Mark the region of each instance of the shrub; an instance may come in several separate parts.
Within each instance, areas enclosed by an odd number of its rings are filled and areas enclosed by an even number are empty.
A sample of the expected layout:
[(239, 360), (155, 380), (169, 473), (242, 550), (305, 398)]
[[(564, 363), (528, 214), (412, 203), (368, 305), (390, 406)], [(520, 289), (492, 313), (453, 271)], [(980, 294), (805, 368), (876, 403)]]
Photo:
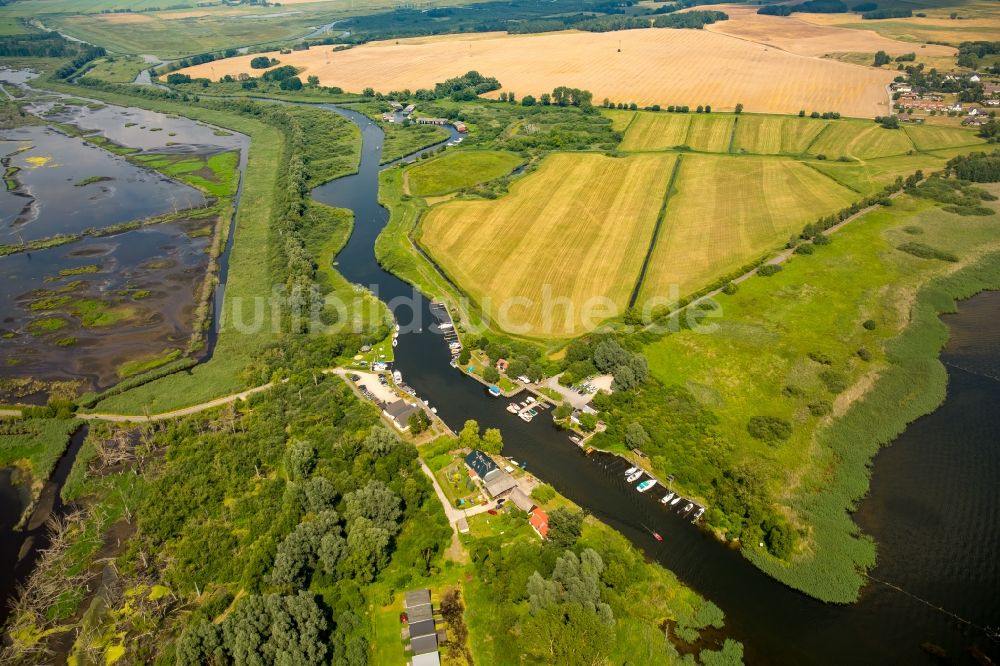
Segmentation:
[(935, 259), (950, 262), (958, 262), (958, 257), (952, 253), (937, 249), (921, 243), (913, 242), (907, 242), (898, 246), (897, 249), (922, 259)]
[(875, 321), (871, 319), (867, 319), (863, 324), (864, 329), (871, 331), (876, 329), (877, 325)]
[(257, 56), (251, 60), (250, 65), (252, 69), (265, 69), (277, 64), (279, 60), (270, 58), (266, 56)]
[(848, 388), (848, 378), (842, 373), (827, 369), (819, 373), (819, 378), (831, 393), (837, 394), (841, 393)]
[(856, 351), (857, 356), (862, 360), (867, 362), (872, 360), (873, 356), (872, 352), (865, 347), (861, 347)]
[(726, 283), (722, 290), (723, 294), (731, 295), (735, 294), (738, 290), (738, 285), (734, 282), (731, 281)]
[(808, 243), (804, 243), (797, 246), (794, 251), (795, 254), (806, 255), (812, 255), (815, 251), (812, 245)]
[(768, 264), (761, 267), (758, 271), (758, 275), (765, 277), (772, 276), (782, 270), (782, 266), (777, 264)]
[(821, 400), (815, 402), (809, 403), (808, 408), (811, 414), (818, 417), (830, 414), (832, 410), (832, 406), (830, 402), (825, 400)]
[(791, 385), (786, 385), (782, 391), (785, 396), (790, 397), (800, 397), (805, 395), (806, 393), (803, 389), (797, 386)]
[(825, 365), (832, 365), (832, 360), (826, 353), (817, 351), (813, 351), (808, 353), (808, 357), (815, 362)]
[(779, 417), (771, 416), (754, 416), (749, 419), (747, 426), (748, 433), (754, 438), (771, 444), (786, 440), (791, 436), (792, 430), (792, 424), (788, 421)]
[(832, 241), (831, 237), (821, 233), (816, 235), (813, 239), (813, 245), (822, 246), (829, 245)]

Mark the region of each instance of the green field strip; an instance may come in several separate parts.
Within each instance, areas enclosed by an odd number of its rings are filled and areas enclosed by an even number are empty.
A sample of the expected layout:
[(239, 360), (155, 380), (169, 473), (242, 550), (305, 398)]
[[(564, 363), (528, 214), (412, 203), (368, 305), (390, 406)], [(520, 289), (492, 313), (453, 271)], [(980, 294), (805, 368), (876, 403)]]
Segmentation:
[(655, 249), (660, 230), (666, 215), (667, 207), (677, 179), (683, 159), (683, 154), (677, 156), (664, 196), (651, 237), (649, 246), (633, 290), (628, 302), (628, 308), (634, 307), (640, 293), (647, 271), (650, 262)]
[(733, 150), (734, 146), (736, 133), (740, 118), (739, 119), (739, 115), (735, 116), (730, 136), (730, 139), (727, 152), (733, 154)]
[(809, 143), (800, 154), (804, 156), (808, 154), (816, 142), (820, 140), (820, 139), (833, 125), (831, 122), (823, 127)]

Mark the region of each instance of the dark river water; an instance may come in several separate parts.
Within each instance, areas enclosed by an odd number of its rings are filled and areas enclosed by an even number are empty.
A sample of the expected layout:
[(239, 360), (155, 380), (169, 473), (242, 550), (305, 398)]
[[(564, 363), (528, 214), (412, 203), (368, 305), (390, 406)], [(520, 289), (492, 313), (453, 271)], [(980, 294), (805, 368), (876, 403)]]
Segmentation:
[[(1000, 645), (979, 627), (1000, 627), (1000, 567), (996, 553), (1000, 534), (1000, 456), (997, 449), (1000, 427), (1000, 339), (994, 323), (1000, 320), (1000, 294), (983, 294), (963, 303), (960, 314), (946, 318), (955, 333), (943, 357), (950, 370), (948, 401), (936, 412), (914, 423), (894, 445), (882, 451), (875, 460), (871, 494), (860, 507), (857, 520), (879, 543), (879, 563), (872, 575), (905, 591), (875, 583), (866, 587), (858, 604), (843, 606), (820, 603), (769, 578), (736, 553), (660, 505), (654, 497), (638, 494), (624, 479), (625, 460), (605, 454), (585, 455), (544, 417), (527, 424), (505, 410), (506, 401), (490, 398), (481, 384), (448, 366), (451, 356), (444, 341), (431, 324), (436, 321), (429, 303), (411, 286), (381, 269), (374, 257), (374, 242), (389, 216), (377, 202), (379, 164), (383, 137), (382, 129), (361, 114), (327, 106), (360, 126), (364, 139), (360, 172), (317, 188), (312, 195), (321, 202), (353, 210), (356, 222), (350, 241), (337, 258), (338, 268), (348, 280), (366, 286), (390, 305), (402, 330), (394, 367), (454, 431), (467, 419), (476, 419), (482, 427), (500, 427), (507, 455), (527, 463), (527, 468), (584, 509), (616, 529), (686, 583), (719, 605), (726, 614), (726, 633), (743, 642), (748, 664), (905, 664), (938, 663), (920, 647), (925, 641), (943, 647), (952, 663), (975, 663), (969, 647), (998, 659)], [(652, 529), (666, 537), (662, 543), (651, 538)], [(931, 606), (941, 606), (969, 624)]]

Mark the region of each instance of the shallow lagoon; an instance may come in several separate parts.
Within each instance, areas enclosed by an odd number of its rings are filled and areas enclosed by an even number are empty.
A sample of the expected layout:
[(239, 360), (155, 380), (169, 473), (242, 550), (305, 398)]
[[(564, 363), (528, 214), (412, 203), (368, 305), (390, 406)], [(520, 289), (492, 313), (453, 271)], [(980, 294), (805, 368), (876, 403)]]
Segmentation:
[[(206, 199), (197, 189), (167, 178), (152, 170), (133, 165), (124, 158), (108, 152), (85, 141), (42, 126), (33, 126), (0, 132), (0, 138), (5, 140), (2, 151), (9, 154), (13, 149), (26, 148), (4, 158), (4, 165), (18, 169), (14, 177), (19, 185), (15, 191), (4, 191), (0, 197), (0, 210), (5, 213), (0, 230), (0, 244), (15, 244), (65, 234), (79, 233), (89, 228), (106, 227), (136, 219), (151, 217), (203, 205)], [(6, 215), (17, 208), (12, 219)]]

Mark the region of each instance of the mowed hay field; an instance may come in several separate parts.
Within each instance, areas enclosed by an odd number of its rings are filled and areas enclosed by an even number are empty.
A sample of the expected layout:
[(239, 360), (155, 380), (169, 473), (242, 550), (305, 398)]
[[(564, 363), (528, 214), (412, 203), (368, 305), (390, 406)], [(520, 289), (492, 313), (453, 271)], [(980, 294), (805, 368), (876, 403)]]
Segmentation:
[(502, 151), (485, 151), (472, 151), (448, 152), (441, 157), (408, 168), (404, 177), (408, 193), (418, 196), (429, 196), (440, 195), (466, 188), (506, 175), (524, 161), (516, 154)]
[(904, 125), (904, 130), (911, 141), (918, 150), (926, 151), (985, 143), (984, 139), (977, 136), (977, 131), (973, 129), (927, 125)]
[[(612, 308), (602, 308), (594, 312), (597, 320), (623, 313), (636, 283), (677, 156), (669, 154), (652, 154), (613, 158), (601, 155), (558, 153), (548, 156), (536, 172), (515, 183), (509, 194), (497, 200), (457, 200), (434, 206), (422, 221), (420, 243), (456, 282), (468, 290), (499, 327), (517, 334), (539, 337), (564, 338), (580, 334), (599, 322), (583, 320), (585, 304), (596, 297), (603, 297)], [(554, 299), (569, 299), (567, 303), (552, 305)]]
[(735, 270), (780, 245), (792, 234), (817, 217), (839, 210), (858, 198), (857, 193), (797, 161), (772, 157), (738, 157), (688, 154), (683, 156), (675, 186), (669, 197), (666, 212), (644, 281), (637, 307), (641, 309), (653, 298), (682, 297)]
[(872, 122), (865, 123), (861, 122), (838, 121), (830, 124), (816, 139), (809, 148), (809, 153), (815, 155), (825, 155), (831, 159), (846, 156), (864, 160), (903, 154), (915, 149), (905, 131), (886, 129)]
[(760, 154), (802, 154), (822, 131), (826, 128), (830, 121), (792, 116), (741, 115), (737, 122), (734, 134), (733, 151)]
[[(793, 17), (813, 24), (859, 30), (873, 31), (885, 37), (906, 42), (942, 42), (956, 45), (966, 41), (995, 41), (998, 29), (997, 25), (1000, 12), (995, 3), (976, 3), (981, 6), (990, 5), (992, 9), (982, 12), (983, 16), (953, 20), (948, 17), (948, 11), (937, 10), (938, 15), (934, 16), (873, 20), (860, 20), (857, 14), (794, 14)], [(951, 9), (957, 10), (960, 16), (968, 16), (969, 12), (959, 5)], [(935, 10), (916, 10), (929, 13)]]
[(619, 147), (627, 151), (660, 150), (682, 145), (686, 142), (691, 121), (691, 116), (687, 114), (637, 112), (635, 119), (630, 124)]
[[(849, 116), (871, 117), (889, 110), (885, 85), (891, 82), (896, 72), (856, 66), (826, 59), (800, 56), (745, 40), (701, 30), (643, 29), (603, 33), (560, 32), (526, 35), (496, 33), (466, 34), (372, 42), (335, 53), (327, 46), (284, 54), (270, 53), (282, 63), (304, 68), (303, 76), (316, 75), (322, 84), (356, 92), (370, 86), (381, 92), (404, 89), (431, 88), (437, 82), (474, 70), (498, 78), (506, 90), (537, 96), (561, 85), (589, 89), (597, 100), (651, 104), (710, 104), (717, 110), (731, 110), (741, 101), (748, 111), (794, 113), (803, 108), (836, 111)], [(250, 54), (183, 69), (190, 76), (217, 79), (225, 74), (259, 74), (249, 68)]]
[(735, 116), (731, 115), (710, 115), (693, 115), (691, 119), (685, 144), (693, 150), (709, 152), (727, 152), (731, 141)]

